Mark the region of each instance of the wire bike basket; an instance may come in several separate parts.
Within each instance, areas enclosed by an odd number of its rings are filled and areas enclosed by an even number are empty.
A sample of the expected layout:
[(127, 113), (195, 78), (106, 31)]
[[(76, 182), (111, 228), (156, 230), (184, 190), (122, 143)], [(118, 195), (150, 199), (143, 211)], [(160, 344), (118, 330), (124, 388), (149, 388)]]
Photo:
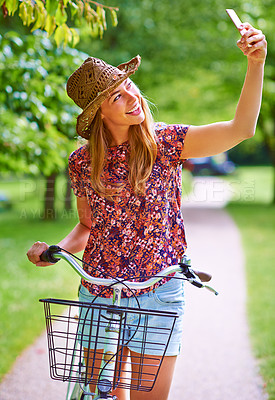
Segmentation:
[[(70, 382), (78, 382), (84, 386), (94, 384), (103, 379), (111, 379), (113, 389), (122, 388), (143, 391), (150, 391), (153, 387), (168, 346), (178, 313), (135, 308), (110, 306), (102, 304), (53, 299), (40, 299), (44, 304), (49, 355), (50, 375), (52, 379)], [(133, 356), (127, 360), (123, 351), (126, 347), (130, 348)], [(161, 317), (163, 322), (160, 327), (155, 324), (155, 320)]]

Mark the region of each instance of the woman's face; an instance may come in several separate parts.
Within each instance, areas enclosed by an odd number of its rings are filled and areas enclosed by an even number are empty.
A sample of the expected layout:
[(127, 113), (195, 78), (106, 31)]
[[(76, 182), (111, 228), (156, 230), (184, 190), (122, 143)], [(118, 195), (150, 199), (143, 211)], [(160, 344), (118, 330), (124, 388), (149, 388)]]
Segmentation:
[(141, 123), (144, 121), (145, 117), (143, 110), (141, 106), (141, 95), (138, 89), (132, 81), (129, 78), (126, 80), (111, 93), (110, 97), (103, 102), (101, 106), (101, 114), (104, 122), (107, 126), (111, 132), (116, 132), (127, 129), (128, 130), (131, 125), (136, 125)]

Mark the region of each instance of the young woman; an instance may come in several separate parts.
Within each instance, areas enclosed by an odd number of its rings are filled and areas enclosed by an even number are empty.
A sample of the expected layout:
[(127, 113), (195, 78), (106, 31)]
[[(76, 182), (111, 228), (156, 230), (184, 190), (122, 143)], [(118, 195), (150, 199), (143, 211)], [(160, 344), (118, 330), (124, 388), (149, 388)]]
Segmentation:
[[(77, 132), (89, 142), (71, 154), (69, 162), (72, 186), (77, 199), (79, 223), (58, 245), (74, 254), (85, 249), (83, 259), (97, 268), (97, 272), (128, 279), (146, 276), (161, 271), (165, 266), (175, 264), (186, 251), (185, 233), (180, 208), (181, 187), (180, 166), (182, 161), (188, 158), (208, 156), (223, 152), (254, 135), (261, 101), (264, 66), (267, 46), (265, 36), (246, 22), (239, 28), (245, 30), (237, 45), (247, 57), (248, 65), (246, 77), (236, 110), (234, 118), (229, 121), (200, 126), (154, 124), (147, 103), (136, 86), (129, 77), (138, 67), (141, 59), (137, 56), (130, 61), (115, 68), (95, 58), (88, 58), (69, 78), (67, 86), (68, 95), (83, 109), (77, 120)], [(174, 330), (169, 348), (153, 391), (148, 393), (133, 391), (130, 400), (167, 400), (176, 359), (179, 353), (182, 330), (183, 294), (182, 284), (178, 281), (165, 278), (153, 288), (137, 293), (141, 306), (146, 302), (146, 308), (159, 308), (179, 312), (180, 317)], [(79, 298), (89, 302), (99, 293), (103, 302), (110, 301), (111, 292), (82, 281)], [(49, 246), (43, 242), (36, 242), (27, 253), (29, 260), (37, 266), (50, 265), (40, 261), (40, 254)], [(125, 291), (122, 300), (126, 306), (133, 293)], [(126, 399), (126, 394), (120, 389), (117, 393), (120, 400)], [(130, 356), (135, 356), (135, 352), (129, 347)]]

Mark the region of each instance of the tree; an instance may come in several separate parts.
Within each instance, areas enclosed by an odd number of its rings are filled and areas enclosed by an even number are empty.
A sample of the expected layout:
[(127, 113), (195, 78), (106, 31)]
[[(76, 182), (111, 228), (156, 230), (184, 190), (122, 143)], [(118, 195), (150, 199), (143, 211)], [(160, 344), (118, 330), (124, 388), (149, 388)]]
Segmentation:
[(13, 16), (17, 13), (25, 26), (31, 26), (31, 33), (38, 29), (46, 31), (49, 36), (53, 35), (57, 46), (69, 44), (75, 46), (79, 40), (79, 33), (75, 28), (85, 23), (89, 29), (90, 35), (95, 38), (98, 37), (102, 38), (104, 32), (107, 28), (106, 9), (110, 15), (112, 24), (114, 26), (118, 24), (117, 15), (118, 8), (104, 5), (95, 1), (89, 0), (0, 0), (0, 4), (4, 16)]
[[(163, 86), (169, 90), (169, 82), (180, 81), (181, 77), (186, 78), (195, 84), (202, 69), (205, 80), (210, 82), (214, 73), (218, 84), (212, 87), (213, 108), (219, 108), (224, 100), (219, 98), (220, 93), (225, 98), (237, 99), (242, 85), (246, 64), (241, 58), (240, 52), (234, 44), (239, 35), (226, 13), (224, 3), (216, 0), (195, 0), (191, 2), (182, 2), (175, 0), (141, 0), (137, 2), (133, 0), (120, 0), (120, 8), (119, 25), (115, 32), (111, 29), (107, 31), (103, 41), (94, 43), (93, 52), (115, 64), (140, 53), (143, 60), (142, 66), (134, 78), (150, 94), (150, 87), (160, 88), (159, 93), (164, 93)], [(268, 54), (266, 62), (263, 98), (256, 137), (251, 141), (246, 141), (232, 150), (231, 154), (240, 160), (245, 155), (246, 160), (252, 162), (259, 162), (263, 161), (271, 163), (274, 169), (274, 178), (273, 203), (275, 203), (275, 47), (273, 39), (274, 35), (275, 5), (274, 0), (251, 0), (247, 2), (235, 0), (229, 5), (235, 9), (242, 20), (250, 22), (264, 32), (268, 41)], [(177, 94), (172, 102), (168, 94), (164, 96), (165, 107), (182, 112), (180, 96), (185, 96), (184, 92)], [(195, 123), (200, 124), (201, 112), (200, 106), (205, 107), (200, 102), (200, 98), (205, 98), (206, 93), (197, 88), (193, 88), (199, 92), (192, 105), (197, 115)], [(88, 52), (84, 42), (80, 42), (77, 47)], [(209, 121), (213, 114), (214, 109), (209, 111)]]
[[(36, 175), (42, 173), (46, 178), (46, 189), (44, 199), (44, 218), (55, 218), (54, 200), (55, 196), (55, 184), (58, 173), (67, 167), (67, 154), (73, 145), (71, 140), (75, 134), (75, 125), (74, 116), (78, 110), (67, 97), (64, 89), (66, 79), (74, 69), (81, 64), (87, 55), (75, 50), (70, 49), (67, 45), (75, 46), (79, 39), (80, 29), (94, 38), (101, 37), (107, 28), (107, 19), (106, 10), (113, 26), (117, 25), (117, 8), (89, 0), (0, 0), (3, 14), (1, 24), (0, 47), (1, 101), (0, 110), (2, 117), (2, 135), (0, 139), (0, 166), (2, 171), (25, 173)], [(67, 189), (65, 207), (69, 209), (70, 203), (68, 197), (71, 192)], [(57, 48), (49, 38), (52, 34)], [(20, 18), (25, 28), (20, 26)], [(59, 48), (63, 44), (64, 50)], [(20, 35), (14, 32), (14, 28)]]
[[(238, 39), (238, 34), (225, 12), (224, 3), (217, 0), (194, 0), (190, 3), (176, 0), (120, 0), (119, 24), (116, 29), (109, 28), (104, 35), (104, 41), (94, 41), (91, 50), (90, 36), (91, 29), (86, 21), (84, 11), (81, 18), (75, 20), (76, 30), (83, 40), (77, 44), (76, 48), (91, 55), (100, 57), (115, 65), (140, 53), (143, 59), (142, 66), (133, 78), (150, 96), (150, 89), (158, 87), (163, 94), (165, 85), (169, 91), (169, 84), (179, 80), (183, 77), (193, 83), (197, 82), (197, 76), (202, 76), (205, 82), (210, 82), (208, 87), (194, 87), (195, 96), (187, 106), (194, 109), (196, 120), (187, 122), (199, 124), (203, 123), (201, 109), (206, 107), (201, 100), (208, 92), (209, 96), (207, 100), (208, 108), (205, 113), (209, 115), (207, 122), (211, 122), (215, 110), (221, 111), (226, 106), (224, 99), (237, 99), (243, 80), (246, 64), (241, 58), (239, 50), (233, 43)], [(243, 156), (244, 152), (255, 162), (254, 153), (259, 153), (259, 147), (268, 149), (275, 172), (275, 132), (274, 65), (275, 51), (273, 41), (269, 40), (263, 101), (259, 122), (259, 133), (253, 141), (244, 142), (231, 152)], [(235, 8), (241, 19), (249, 21), (264, 31), (268, 39), (273, 37), (274, 5), (272, 0), (252, 0), (248, 3), (240, 0), (234, 0), (230, 7)], [(178, 110), (179, 120), (184, 110), (180, 107), (181, 97), (185, 96), (185, 92), (177, 92), (173, 102), (164, 94), (166, 109)], [(73, 3), (81, 4), (76, 0), (62, 2), (68, 6), (67, 23), (70, 27), (73, 21), (69, 10)], [(114, 0), (105, 0), (106, 7), (113, 7)], [(47, 8), (53, 1), (43, 1)], [(213, 76), (217, 84), (211, 87)], [(61, 1), (55, 0), (55, 5), (61, 5)], [(5, 3), (18, 2), (18, 0), (10, 0)], [(232, 107), (227, 115), (232, 115)], [(106, 8), (109, 17), (111, 12)], [(84, 22), (80, 28), (80, 21)], [(32, 5), (37, 3), (32, 0)]]
[(270, 0), (259, 1), (255, 0), (249, 11), (252, 17), (260, 27), (262, 27), (266, 35), (268, 43), (268, 53), (265, 71), (265, 78), (263, 96), (262, 106), (259, 121), (259, 123), (263, 137), (264, 142), (268, 150), (274, 170), (273, 189), (273, 204), (275, 204), (275, 45), (273, 39), (274, 33), (275, 6), (274, 1)]
[(1, 125), (0, 148), (0, 171), (38, 175), (43, 174), (47, 179), (44, 217), (49, 218), (54, 218), (54, 197), (52, 192), (57, 174), (67, 168), (67, 155), (74, 148), (75, 126), (75, 116), (78, 109), (66, 95), (64, 76), (69, 76), (71, 72), (79, 66), (87, 55), (70, 48), (63, 49), (57, 48), (47, 37), (46, 33), (37, 30), (33, 35), (20, 37), (14, 32), (9, 32), (0, 37), (0, 103)]

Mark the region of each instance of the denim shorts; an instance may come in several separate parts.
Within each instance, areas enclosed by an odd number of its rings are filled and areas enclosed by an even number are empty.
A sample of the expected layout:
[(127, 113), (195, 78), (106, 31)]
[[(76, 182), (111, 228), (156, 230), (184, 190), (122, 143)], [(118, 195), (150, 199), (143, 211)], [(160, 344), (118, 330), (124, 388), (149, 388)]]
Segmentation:
[[(160, 355), (160, 349), (167, 336), (165, 330), (169, 331), (169, 343), (165, 353), (166, 356), (176, 356), (180, 354), (183, 326), (184, 302), (184, 289), (183, 280), (171, 278), (168, 282), (153, 290), (147, 293), (137, 296), (141, 310), (154, 310), (154, 315), (147, 314), (142, 316), (134, 313), (130, 313), (130, 322), (128, 331), (124, 334), (123, 339), (129, 349), (137, 353)], [(98, 310), (88, 311), (93, 313), (93, 317), (89, 316), (87, 309), (80, 312), (80, 326), (78, 330), (86, 338), (82, 344), (84, 347), (88, 347), (87, 338), (95, 334), (94, 330), (99, 329), (88, 321), (99, 317), (94, 315)], [(89, 293), (87, 289), (81, 285), (79, 293), (79, 302), (108, 305), (112, 305), (112, 298), (95, 297)], [(137, 309), (137, 303), (135, 297), (121, 299), (121, 307), (126, 307), (131, 309), (129, 310)], [(174, 320), (172, 333), (170, 324), (173, 319), (162, 316), (161, 312), (173, 313), (177, 313), (178, 317)], [(148, 319), (148, 326), (154, 328), (149, 328), (146, 332), (146, 339), (147, 347), (143, 348), (144, 336), (144, 329), (142, 329), (144, 319)], [(101, 338), (105, 336), (105, 329), (98, 333)], [(133, 326), (137, 328), (133, 335)], [(176, 278), (182, 275), (176, 274)], [(97, 344), (100, 348), (105, 347)], [(108, 318), (106, 312), (105, 317)], [(89, 344), (90, 348), (93, 347)]]

